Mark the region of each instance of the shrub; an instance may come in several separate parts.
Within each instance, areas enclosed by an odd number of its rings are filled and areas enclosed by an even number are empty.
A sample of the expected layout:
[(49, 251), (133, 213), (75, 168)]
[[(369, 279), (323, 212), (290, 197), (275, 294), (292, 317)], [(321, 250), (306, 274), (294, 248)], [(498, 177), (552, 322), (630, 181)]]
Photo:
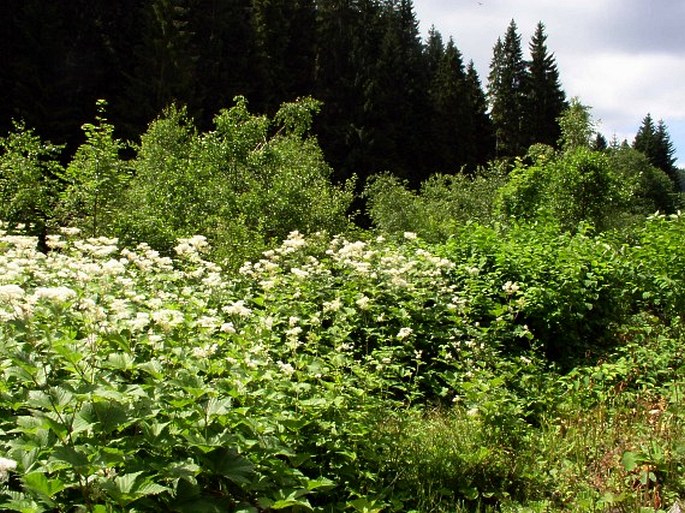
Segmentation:
[(123, 217), (120, 232), (125, 241), (146, 241), (168, 252), (177, 237), (200, 233), (209, 237), (216, 258), (233, 268), (263, 250), (268, 241), (285, 237), (292, 230), (314, 231), (318, 230), (343, 231), (348, 225), (347, 212), (352, 200), (352, 183), (340, 188), (330, 183), (332, 169), (326, 164), (316, 139), (307, 136), (313, 114), (318, 110), (318, 103), (308, 98), (283, 106), (272, 122), (265, 117), (249, 114), (245, 99), (237, 97), (235, 106), (219, 113), (215, 119), (215, 131), (198, 135), (183, 109), (172, 108), (152, 124), (142, 140), (138, 156), (134, 163), (136, 175), (131, 184), (128, 200), (131, 210)]

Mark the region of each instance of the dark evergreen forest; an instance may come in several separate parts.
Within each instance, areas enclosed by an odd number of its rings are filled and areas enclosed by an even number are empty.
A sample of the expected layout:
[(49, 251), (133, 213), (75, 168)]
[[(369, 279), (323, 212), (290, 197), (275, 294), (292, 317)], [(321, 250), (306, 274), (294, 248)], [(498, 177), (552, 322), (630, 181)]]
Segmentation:
[[(531, 46), (531, 62), (523, 59), (520, 37), (513, 24), (496, 48), (492, 69), (491, 118), (483, 85), (471, 62), (467, 62), (452, 39), (445, 41), (435, 29), (422, 41), (411, 0), (212, 0), (147, 0), (46, 2), (42, 0), (6, 0), (2, 17), (0, 81), (0, 132), (7, 133), (13, 119), (21, 119), (55, 144), (67, 143), (67, 153), (82, 143), (81, 123), (94, 117), (96, 100), (104, 97), (109, 103), (108, 114), (120, 137), (135, 141), (151, 121), (172, 103), (186, 106), (200, 129), (209, 128), (216, 111), (231, 106), (236, 95), (246, 96), (252, 111), (273, 114), (281, 103), (310, 95), (325, 105), (315, 127), (326, 156), (341, 181), (356, 172), (360, 179), (386, 169), (416, 186), (432, 172), (452, 172), (486, 163), (492, 157), (518, 154), (531, 142), (555, 143), (559, 133), (555, 121), (565, 104), (554, 59), (545, 46), (544, 26), (540, 25)], [(528, 128), (520, 141), (512, 141), (510, 131), (524, 125)]]
[[(50, 142), (67, 145), (63, 158), (68, 159), (83, 141), (82, 122), (94, 118), (97, 99), (107, 99), (108, 115), (120, 138), (136, 142), (151, 121), (170, 105), (185, 106), (200, 130), (209, 129), (217, 111), (231, 106), (236, 95), (247, 97), (251, 111), (272, 115), (282, 103), (310, 95), (324, 103), (314, 130), (339, 182), (356, 173), (359, 185), (378, 172), (389, 171), (415, 188), (432, 173), (472, 172), (492, 159), (523, 155), (531, 144), (544, 143), (556, 147), (560, 133), (557, 120), (567, 104), (553, 53), (547, 48), (544, 24), (538, 24), (526, 54), (514, 20), (495, 43), (487, 84), (483, 84), (472, 63), (464, 57), (453, 40), (432, 29), (425, 41), (421, 38), (412, 0), (144, 0), (47, 2), (43, 0), (5, 0), (2, 14), (0, 78), (0, 133), (7, 134), (13, 119), (23, 121)], [(653, 160), (673, 169), (673, 149), (664, 130), (665, 143)], [(649, 152), (653, 145), (642, 142)]]

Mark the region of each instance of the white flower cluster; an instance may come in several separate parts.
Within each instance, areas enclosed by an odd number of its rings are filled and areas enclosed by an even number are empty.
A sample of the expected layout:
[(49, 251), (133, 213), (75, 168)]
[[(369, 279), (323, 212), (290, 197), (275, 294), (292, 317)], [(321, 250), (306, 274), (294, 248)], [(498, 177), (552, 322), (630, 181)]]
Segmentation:
[(0, 482), (6, 481), (9, 476), (9, 472), (15, 470), (17, 466), (17, 461), (3, 457), (0, 457)]

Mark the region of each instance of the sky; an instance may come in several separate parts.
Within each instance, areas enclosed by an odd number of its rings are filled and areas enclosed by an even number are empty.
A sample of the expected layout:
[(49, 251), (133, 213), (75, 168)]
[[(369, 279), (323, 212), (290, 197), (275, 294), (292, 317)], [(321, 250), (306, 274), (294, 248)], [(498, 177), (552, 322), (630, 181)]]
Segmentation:
[(626, 139), (631, 143), (646, 114), (650, 113), (654, 121), (663, 120), (676, 150), (677, 165), (685, 168), (685, 0), (414, 0), (414, 8), (424, 40), (432, 24), (441, 33), (445, 42), (452, 36), (466, 63), (472, 59), (485, 88), (494, 44), (498, 37), (503, 37), (511, 20), (515, 21), (521, 36), (524, 59), (529, 57), (528, 44), (538, 22), (542, 21), (545, 26), (548, 51), (554, 53), (563, 88), (569, 98), (578, 97), (582, 104), (589, 106), (598, 129), (610, 142), (614, 136), (621, 142)]

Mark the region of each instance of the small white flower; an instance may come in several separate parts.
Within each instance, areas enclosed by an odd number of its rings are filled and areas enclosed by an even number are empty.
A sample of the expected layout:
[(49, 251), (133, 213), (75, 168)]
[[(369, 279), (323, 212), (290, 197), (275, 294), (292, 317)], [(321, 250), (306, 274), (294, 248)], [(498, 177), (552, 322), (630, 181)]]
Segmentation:
[(356, 300), (356, 305), (362, 310), (368, 310), (370, 307), (370, 298), (364, 295), (360, 297), (360, 298)]
[(66, 236), (74, 236), (78, 235), (81, 231), (79, 228), (73, 227), (60, 227), (60, 232)]
[(220, 327), (220, 331), (223, 333), (227, 333), (231, 334), (236, 333), (236, 331), (232, 322), (225, 322), (227, 323), (223, 323)]
[(0, 300), (7, 301), (11, 301), (20, 299), (24, 297), (25, 293), (23, 289), (19, 285), (13, 284), (6, 285), (0, 285)]
[(148, 326), (150, 322), (150, 315), (145, 312), (137, 312), (134, 319), (129, 320), (128, 325), (129, 323), (129, 329), (133, 332), (140, 332)]
[(338, 298), (337, 298), (332, 301), (323, 303), (323, 311), (326, 312), (336, 312), (340, 310), (342, 306), (342, 301)]
[(178, 310), (162, 309), (157, 311), (153, 312), (151, 316), (155, 323), (161, 327), (163, 331), (169, 331), (178, 326), (184, 322), (184, 314)]
[(505, 292), (508, 295), (512, 295), (519, 291), (520, 287), (518, 283), (510, 281), (507, 281), (502, 287), (502, 288)]
[(14, 460), (2, 457), (0, 457), (0, 482), (6, 481), (11, 470), (15, 470), (17, 466), (17, 462)]
[(290, 338), (297, 338), (302, 332), (303, 331), (301, 327), (297, 326), (295, 326), (285, 331), (285, 334)]
[(397, 339), (401, 340), (405, 339), (410, 336), (413, 332), (412, 328), (406, 327), (402, 327), (404, 328), (401, 328), (396, 336)]
[(33, 297), (37, 300), (44, 299), (57, 304), (64, 303), (76, 297), (76, 292), (68, 287), (62, 286), (56, 287), (39, 287), (35, 289)]
[(406, 231), (403, 235), (406, 240), (415, 240), (417, 239), (417, 235), (415, 232)]
[(305, 278), (309, 276), (309, 272), (298, 268), (291, 268), (291, 273), (297, 277), (300, 278)]
[(209, 330), (213, 330), (218, 328), (220, 324), (220, 320), (218, 318), (211, 316), (202, 316), (197, 319), (196, 323), (199, 327), (204, 328)]
[(291, 376), (296, 371), (290, 363), (285, 363), (280, 360), (276, 362), (280, 369), (286, 376)]
[(223, 312), (229, 315), (237, 315), (240, 317), (249, 317), (252, 311), (244, 305), (244, 300), (239, 300), (221, 308)]
[(215, 343), (214, 344), (197, 347), (193, 348), (192, 355), (197, 358), (202, 359), (210, 357), (215, 354), (219, 346)]

